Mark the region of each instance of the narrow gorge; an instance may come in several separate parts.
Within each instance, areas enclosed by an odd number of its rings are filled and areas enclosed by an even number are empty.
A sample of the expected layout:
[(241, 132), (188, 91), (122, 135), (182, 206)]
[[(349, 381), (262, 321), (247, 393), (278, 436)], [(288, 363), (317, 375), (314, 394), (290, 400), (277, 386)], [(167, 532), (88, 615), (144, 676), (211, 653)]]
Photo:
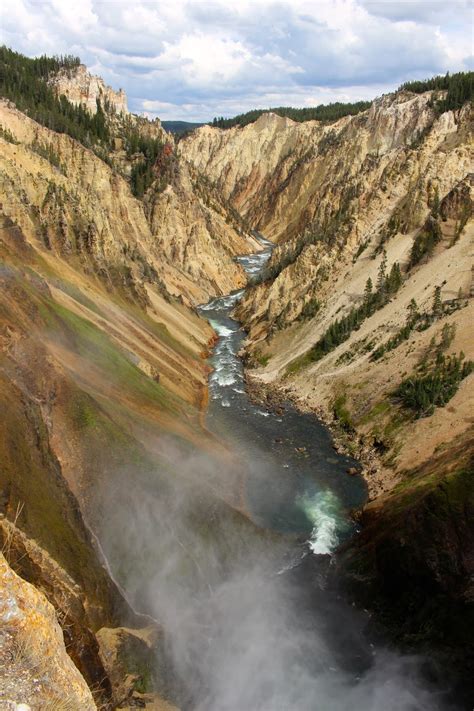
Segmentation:
[(2, 94), (0, 101), (0, 398), (0, 528), (2, 580), (0, 584), (0, 709), (153, 709), (165, 711), (397, 711), (470, 709), (473, 694), (474, 546), (472, 268), (473, 113), (471, 72), (470, 95), (453, 100), (458, 75), (441, 79), (441, 88), (414, 82), (330, 120), (296, 120), (271, 112), (230, 127), (204, 125), (179, 138), (167, 133), (158, 121), (128, 113), (127, 100), (73, 58), (32, 60), (3, 47), (0, 51)]

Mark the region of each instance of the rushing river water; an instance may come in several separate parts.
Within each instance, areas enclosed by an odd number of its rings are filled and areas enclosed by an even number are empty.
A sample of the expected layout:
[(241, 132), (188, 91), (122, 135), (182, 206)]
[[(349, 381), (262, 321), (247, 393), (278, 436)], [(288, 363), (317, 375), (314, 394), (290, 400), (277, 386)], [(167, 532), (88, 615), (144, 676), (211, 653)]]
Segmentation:
[[(113, 491), (107, 490), (107, 506), (101, 539), (120, 580), (136, 607), (158, 619), (165, 630), (162, 653), (156, 664), (157, 679), (182, 711), (432, 711), (443, 708), (438, 692), (427, 690), (416, 662), (370, 642), (364, 633), (368, 617), (325, 586), (331, 551), (346, 537), (357, 534), (348, 512), (366, 499), (364, 480), (346, 472), (355, 462), (334, 452), (328, 431), (316, 418), (298, 413), (287, 403), (279, 414), (252, 403), (245, 391), (243, 367), (238, 355), (245, 334), (231, 313), (242, 293), (237, 292), (202, 306), (200, 310), (220, 335), (211, 358), (210, 395), (206, 424), (231, 451), (228, 465), (175, 439), (163, 444), (165, 460), (158, 460), (152, 469), (118, 470)], [(250, 276), (257, 274), (271, 255), (271, 244), (260, 238), (262, 249), (258, 254), (238, 258)], [(229, 482), (234, 487), (236, 470), (241, 511), (235, 511), (221, 495)]]
[[(219, 337), (211, 357), (210, 393), (207, 426), (230, 446), (244, 466), (243, 505), (255, 523), (279, 539), (262, 549), (255, 539), (249, 552), (240, 558), (236, 550), (235, 563), (198, 607), (198, 614), (207, 631), (207, 644), (198, 643), (198, 683), (194, 682), (195, 696), (187, 707), (191, 711), (429, 711), (440, 708), (438, 695), (427, 691), (419, 678), (416, 663), (373, 645), (365, 637), (366, 616), (335, 595), (324, 591), (324, 571), (328, 556), (345, 537), (357, 534), (348, 512), (366, 501), (366, 486), (361, 476), (349, 476), (347, 470), (357, 463), (335, 452), (329, 432), (315, 417), (299, 413), (288, 402), (277, 413), (252, 402), (246, 393), (242, 360), (238, 356), (245, 333), (231, 314), (243, 293), (243, 289), (200, 306), (200, 314), (208, 319)], [(258, 235), (262, 251), (238, 258), (250, 278), (258, 274), (270, 257), (273, 245)], [(187, 649), (194, 648), (187, 640)]]
[[(353, 525), (348, 518), (348, 510), (360, 506), (366, 498), (366, 487), (361, 477), (348, 475), (347, 470), (356, 464), (352, 459), (339, 455), (334, 451), (328, 431), (315, 417), (299, 413), (288, 402), (279, 414), (252, 403), (245, 390), (243, 366), (238, 354), (245, 334), (239, 324), (230, 314), (243, 294), (243, 290), (215, 299), (200, 308), (200, 313), (209, 320), (219, 338), (210, 360), (213, 370), (210, 379), (210, 401), (208, 413), (208, 427), (229, 441), (243, 459), (249, 472), (244, 493), (246, 507), (256, 522), (266, 528), (271, 528), (283, 533), (296, 533), (308, 537), (310, 548), (316, 553), (330, 553), (344, 537), (353, 532)], [(250, 278), (261, 272), (271, 254), (273, 244), (258, 236), (263, 250), (254, 254), (237, 258)]]

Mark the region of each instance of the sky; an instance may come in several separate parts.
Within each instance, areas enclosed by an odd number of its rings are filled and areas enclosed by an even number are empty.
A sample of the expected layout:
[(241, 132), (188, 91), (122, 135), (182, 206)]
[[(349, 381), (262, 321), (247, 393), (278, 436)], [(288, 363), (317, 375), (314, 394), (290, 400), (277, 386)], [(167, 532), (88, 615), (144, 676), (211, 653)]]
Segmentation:
[(79, 56), (94, 74), (99, 74), (111, 87), (126, 89), (130, 110), (166, 120), (208, 121), (215, 116), (232, 116), (250, 109), (280, 106), (312, 106), (322, 103), (373, 98), (394, 89), (408, 79), (426, 78), (435, 74), (473, 69), (473, 25), (474, 5), (472, 0), (241, 0), (112, 0), (3, 0), (0, 18), (0, 42), (31, 56), (71, 53)]

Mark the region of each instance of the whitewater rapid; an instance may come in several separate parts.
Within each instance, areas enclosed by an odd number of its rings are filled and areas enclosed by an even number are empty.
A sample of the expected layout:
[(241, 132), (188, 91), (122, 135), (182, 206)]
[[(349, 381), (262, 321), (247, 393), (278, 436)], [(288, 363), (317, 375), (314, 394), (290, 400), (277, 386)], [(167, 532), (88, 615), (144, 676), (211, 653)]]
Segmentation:
[[(347, 510), (363, 503), (366, 488), (360, 477), (347, 477), (347, 468), (354, 465), (353, 461), (334, 452), (328, 431), (315, 418), (297, 413), (288, 402), (283, 417), (261, 406), (254, 405), (246, 394), (243, 364), (238, 355), (245, 335), (239, 322), (232, 317), (232, 312), (244, 293), (242, 289), (225, 296), (216, 298), (199, 308), (201, 315), (208, 319), (218, 337), (210, 362), (212, 370), (209, 380), (210, 399), (208, 421), (211, 428), (235, 445), (237, 449), (248, 453), (249, 475), (246, 488), (247, 507), (258, 523), (285, 533), (293, 532), (301, 536), (306, 536), (309, 549), (313, 554), (329, 554), (337, 547), (343, 538), (354, 531), (354, 525), (348, 520)], [(256, 233), (262, 248), (258, 253), (236, 257), (250, 278), (257, 276), (267, 264), (272, 252), (273, 244)]]

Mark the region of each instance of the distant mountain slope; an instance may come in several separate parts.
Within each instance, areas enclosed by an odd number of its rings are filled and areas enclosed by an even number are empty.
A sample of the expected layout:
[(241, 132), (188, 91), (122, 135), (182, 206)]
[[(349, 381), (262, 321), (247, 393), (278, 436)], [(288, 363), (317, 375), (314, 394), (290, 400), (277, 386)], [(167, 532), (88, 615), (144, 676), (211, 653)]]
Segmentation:
[(175, 134), (182, 134), (200, 127), (206, 124), (203, 123), (182, 121), (174, 121), (171, 120), (167, 121), (162, 121), (161, 123), (164, 129), (169, 132)]
[[(272, 107), (265, 109), (253, 109), (230, 118), (216, 117), (209, 123), (214, 127), (226, 129), (236, 126), (243, 127), (256, 121), (262, 114), (271, 113), (299, 122), (303, 122), (316, 120), (325, 123), (333, 123), (346, 116), (354, 116), (370, 108), (372, 101), (361, 100), (356, 102), (333, 102), (312, 107), (299, 108), (288, 106)], [(403, 84), (399, 89), (419, 93), (430, 91), (436, 91), (445, 92), (445, 96), (436, 98), (440, 111), (444, 110), (460, 108), (464, 102), (471, 98), (474, 90), (474, 72), (459, 72), (451, 75), (437, 76), (423, 81), (410, 81)]]
[(370, 107), (372, 101), (360, 101), (351, 103), (335, 102), (327, 104), (322, 104), (315, 107), (298, 108), (292, 107), (273, 107), (266, 109), (254, 109), (231, 118), (215, 117), (211, 123), (211, 126), (226, 129), (236, 126), (243, 127), (254, 122), (263, 114), (272, 113), (281, 117), (285, 117), (297, 122), (303, 122), (317, 120), (326, 123), (331, 123), (345, 116), (356, 115)]

